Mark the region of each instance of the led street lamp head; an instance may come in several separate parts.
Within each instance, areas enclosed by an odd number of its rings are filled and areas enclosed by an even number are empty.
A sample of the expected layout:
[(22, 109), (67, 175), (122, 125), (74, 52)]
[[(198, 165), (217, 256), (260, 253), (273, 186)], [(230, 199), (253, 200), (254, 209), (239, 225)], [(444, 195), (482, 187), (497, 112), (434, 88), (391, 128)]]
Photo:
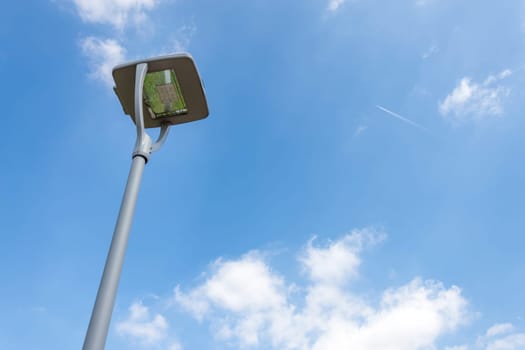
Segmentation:
[(143, 104), (144, 128), (160, 127), (162, 125), (172, 125), (184, 123), (206, 118), (209, 113), (203, 86), (193, 59), (189, 54), (176, 54), (144, 60), (132, 62), (117, 66), (113, 70), (115, 85), (114, 89), (124, 109), (124, 113), (129, 115), (135, 123), (135, 94), (136, 70), (139, 63), (146, 63), (148, 68), (144, 81), (142, 106)]

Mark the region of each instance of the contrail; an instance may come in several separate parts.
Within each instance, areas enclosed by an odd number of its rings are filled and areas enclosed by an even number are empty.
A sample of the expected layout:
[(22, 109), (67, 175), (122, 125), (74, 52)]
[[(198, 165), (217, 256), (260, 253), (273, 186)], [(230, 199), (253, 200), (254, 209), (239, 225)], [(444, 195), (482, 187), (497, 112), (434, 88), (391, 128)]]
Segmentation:
[(426, 128), (402, 116), (398, 114), (379, 105), (376, 105), (376, 107), (388, 114), (398, 119), (415, 127), (426, 132), (430, 132), (429, 129)]

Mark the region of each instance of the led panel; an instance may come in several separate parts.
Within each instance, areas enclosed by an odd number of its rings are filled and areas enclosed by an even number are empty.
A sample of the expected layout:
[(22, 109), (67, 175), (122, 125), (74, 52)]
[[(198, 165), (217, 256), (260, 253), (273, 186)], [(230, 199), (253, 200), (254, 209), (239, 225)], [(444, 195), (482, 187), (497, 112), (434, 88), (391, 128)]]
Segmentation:
[(144, 83), (144, 103), (148, 108), (153, 119), (160, 118), (171, 117), (186, 114), (188, 110), (175, 73), (174, 69), (168, 69), (162, 71), (147, 73)]

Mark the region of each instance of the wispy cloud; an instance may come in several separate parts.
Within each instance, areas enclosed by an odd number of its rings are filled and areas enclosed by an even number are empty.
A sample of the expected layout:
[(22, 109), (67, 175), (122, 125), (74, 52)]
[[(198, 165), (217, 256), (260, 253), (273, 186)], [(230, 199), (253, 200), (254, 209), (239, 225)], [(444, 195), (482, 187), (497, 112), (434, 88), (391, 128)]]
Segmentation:
[(525, 348), (525, 333), (517, 333), (511, 334), (506, 336), (491, 340), (486, 346), (486, 350), (521, 350)]
[(468, 346), (466, 345), (459, 345), (454, 346), (449, 346), (445, 347), (445, 349), (443, 350), (468, 350)]
[(144, 21), (147, 17), (147, 11), (151, 10), (158, 4), (159, 0), (73, 0), (79, 15), (84, 21), (89, 22), (105, 24), (109, 24), (118, 29), (122, 29), (130, 23), (139, 23)]
[[(131, 33), (123, 30), (131, 25), (137, 26), (148, 21), (148, 29), (153, 28), (152, 22), (148, 19), (148, 14), (163, 0), (69, 0), (75, 4), (79, 17), (84, 21), (103, 25), (108, 24), (119, 31), (118, 39), (113, 38), (115, 30), (111, 28), (111, 34), (105, 38), (94, 36), (88, 36), (80, 40), (80, 46), (84, 55), (88, 58), (90, 69), (89, 76), (104, 83), (109, 87), (113, 86), (113, 80), (111, 74), (113, 68), (126, 60), (126, 49), (121, 42), (130, 41)], [(162, 33), (166, 38), (167, 45), (155, 52), (159, 56), (187, 50), (197, 29), (196, 24), (192, 21), (188, 24), (182, 25), (172, 33)], [(132, 57), (143, 57), (148, 52), (141, 52), (137, 54), (131, 54)], [(148, 34), (153, 36), (153, 30)]]
[(503, 323), (501, 324), (496, 324), (491, 327), (487, 330), (486, 335), (488, 337), (492, 337), (508, 333), (514, 330), (514, 326), (510, 323)]
[(466, 344), (448, 347), (444, 350), (467, 350), (471, 349), (488, 350), (521, 350), (525, 348), (525, 333), (516, 332), (514, 326), (510, 323), (503, 323), (499, 324), (495, 324), (488, 329), (483, 335), (478, 337), (476, 341), (471, 344)]
[(330, 0), (328, 4), (328, 10), (332, 12), (334, 12), (338, 10), (346, 1), (347, 0)]
[(358, 126), (354, 132), (354, 137), (356, 137), (360, 135), (368, 129), (368, 126), (364, 125), (359, 125), (361, 126)]
[(415, 2), (416, 6), (420, 6), (421, 7), (426, 6), (435, 1), (433, 0), (415, 0)]
[(390, 110), (386, 108), (379, 105), (376, 105), (376, 107), (391, 116), (396, 118), (401, 121), (410, 125), (426, 132), (430, 131), (426, 128), (417, 123)]
[(127, 319), (117, 323), (116, 329), (119, 334), (126, 337), (130, 337), (145, 345), (150, 345), (157, 344), (166, 337), (166, 331), (168, 327), (168, 323), (164, 316), (157, 314), (153, 317), (150, 316), (149, 308), (143, 305), (139, 302), (134, 302), (129, 309), (129, 315)]
[(88, 37), (81, 40), (80, 45), (83, 53), (87, 56), (90, 67), (90, 77), (103, 82), (109, 86), (113, 86), (112, 71), (113, 67), (125, 61), (126, 50), (115, 40), (111, 39), (102, 39), (94, 37)]
[(439, 52), (439, 48), (436, 44), (432, 44), (421, 56), (423, 60), (425, 60), (438, 53)]
[(516, 332), (514, 326), (510, 323), (502, 323), (500, 324), (496, 324), (490, 327), (483, 336), (479, 337), (476, 343), (476, 347), (485, 349), (486, 350), (520, 350), (525, 348), (525, 333)]
[(175, 34), (171, 38), (170, 42), (170, 46), (163, 50), (167, 53), (171, 53), (182, 52), (187, 51), (190, 45), (191, 41), (197, 30), (195, 23), (191, 22), (190, 24), (186, 24), (178, 28)]
[(462, 78), (456, 87), (439, 104), (439, 110), (442, 116), (451, 122), (457, 124), (465, 122), (469, 120), (482, 120), (491, 117), (500, 117), (503, 113), (503, 101), (511, 92), (510, 88), (498, 84), (503, 80), (513, 74), (511, 70), (507, 69), (498, 74), (489, 76), (481, 83), (477, 83), (468, 77)]

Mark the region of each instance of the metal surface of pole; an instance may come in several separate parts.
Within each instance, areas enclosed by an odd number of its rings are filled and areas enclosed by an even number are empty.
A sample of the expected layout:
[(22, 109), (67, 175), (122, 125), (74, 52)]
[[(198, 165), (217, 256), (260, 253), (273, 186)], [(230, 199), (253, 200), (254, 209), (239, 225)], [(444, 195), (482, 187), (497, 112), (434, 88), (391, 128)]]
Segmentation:
[(105, 346), (108, 331), (117, 291), (125, 255), (129, 235), (143, 171), (147, 160), (142, 156), (138, 155), (133, 158), (132, 163), (113, 236), (93, 310), (83, 346), (83, 350), (103, 350)]

